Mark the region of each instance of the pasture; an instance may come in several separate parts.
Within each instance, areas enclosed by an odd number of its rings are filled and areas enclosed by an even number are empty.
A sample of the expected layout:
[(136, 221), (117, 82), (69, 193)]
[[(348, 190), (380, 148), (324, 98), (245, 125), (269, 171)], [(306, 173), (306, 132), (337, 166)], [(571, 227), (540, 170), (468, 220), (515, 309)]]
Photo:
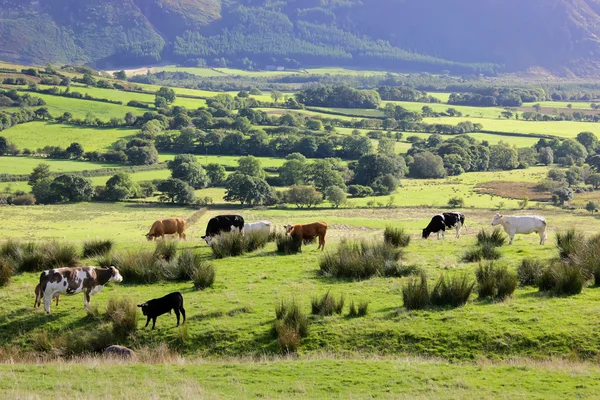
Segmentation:
[(114, 117), (119, 118), (123, 118), (128, 111), (135, 115), (142, 115), (146, 110), (140, 108), (130, 107), (123, 105), (78, 99), (67, 97), (35, 93), (33, 95), (44, 100), (51, 115), (56, 118), (69, 111), (75, 117), (83, 119), (89, 113), (102, 120), (107, 121)]
[(53, 172), (71, 172), (100, 169), (105, 168), (115, 168), (114, 164), (94, 162), (88, 162), (72, 160), (57, 160), (40, 157), (28, 157), (22, 156), (16, 157), (8, 156), (0, 157), (0, 171), (4, 174), (18, 175), (31, 173), (35, 167), (41, 163), (46, 163), (50, 165), (50, 170)]
[(20, 149), (28, 149), (33, 150), (47, 146), (59, 146), (65, 148), (74, 142), (80, 143), (86, 151), (104, 151), (109, 149), (111, 144), (121, 139), (126, 139), (134, 135), (138, 131), (133, 129), (118, 128), (83, 127), (52, 122), (36, 121), (28, 123), (14, 126), (9, 129), (2, 131), (2, 135), (9, 141), (13, 143)]

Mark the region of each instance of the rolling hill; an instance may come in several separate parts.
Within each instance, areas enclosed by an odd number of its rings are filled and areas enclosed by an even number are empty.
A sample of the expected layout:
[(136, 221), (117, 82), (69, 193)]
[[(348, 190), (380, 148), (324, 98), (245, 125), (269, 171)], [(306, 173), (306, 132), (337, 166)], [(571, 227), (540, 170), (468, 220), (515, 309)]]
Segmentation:
[(600, 0), (464, 0), (459, 3), (437, 0), (381, 0), (361, 1), (289, 0), (285, 1), (263, 0), (0, 0), (0, 59), (25, 63), (51, 62), (95, 65), (102, 68), (143, 65), (166, 61), (192, 66), (204, 65), (261, 68), (271, 65), (297, 68), (312, 65), (334, 65), (434, 72), (448, 71), (459, 74), (480, 73), (493, 74), (504, 71), (521, 71), (533, 67), (542, 67), (558, 74), (588, 76), (599, 75), (600, 65), (597, 60), (600, 49)]

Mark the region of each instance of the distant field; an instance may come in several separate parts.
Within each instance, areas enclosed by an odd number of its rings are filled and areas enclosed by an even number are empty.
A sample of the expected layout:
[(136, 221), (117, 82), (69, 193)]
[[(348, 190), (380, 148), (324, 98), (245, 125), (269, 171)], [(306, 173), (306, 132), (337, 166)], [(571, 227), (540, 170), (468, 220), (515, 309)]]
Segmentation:
[[(343, 108), (331, 108), (315, 107), (311, 107), (311, 110), (321, 111), (325, 114), (330, 113), (344, 114), (346, 116), (368, 118), (378, 118), (386, 116), (383, 111), (376, 109), (365, 109)], [(332, 114), (332, 119), (338, 116), (333, 114)]]
[(279, 116), (287, 114), (301, 114), (307, 117), (318, 116), (322, 118), (335, 119), (345, 120), (350, 121), (354, 119), (360, 119), (360, 118), (341, 115), (337, 115), (327, 114), (326, 113), (307, 110), (296, 110), (273, 108), (262, 108), (258, 109), (261, 110), (272, 116)]
[(437, 98), (444, 103), (447, 103), (449, 99), (451, 93), (445, 92), (428, 92), (428, 94), (436, 98)]
[[(569, 111), (568, 107), (569, 103), (572, 107), (572, 109), (588, 110), (592, 110), (591, 103), (599, 103), (596, 101), (583, 102), (581, 101), (571, 101), (573, 102), (565, 101), (543, 101), (540, 102), (523, 103), (522, 107), (532, 107), (536, 104), (540, 104), (544, 108), (550, 108), (565, 109), (563, 111)], [(600, 113), (600, 110), (597, 111)]]
[(118, 166), (114, 164), (66, 160), (57, 160), (38, 157), (20, 157), (4, 156), (0, 158), (0, 173), (5, 174), (30, 174), (36, 166), (41, 163), (46, 163), (50, 165), (50, 170), (53, 172), (69, 172), (89, 170), (94, 170), (104, 168), (113, 168)]
[(490, 119), (498, 119), (503, 109), (496, 107), (480, 107), (458, 106), (441, 103), (420, 103), (412, 102), (390, 101), (383, 101), (381, 107), (383, 108), (388, 103), (401, 106), (411, 111), (416, 111), (421, 112), (424, 106), (428, 106), (436, 112), (445, 112), (449, 108), (453, 108), (462, 113), (465, 117), (469, 116)]
[(56, 146), (67, 147), (74, 142), (78, 142), (83, 146), (85, 151), (107, 150), (111, 144), (120, 139), (127, 138), (135, 134), (136, 130), (120, 128), (100, 128), (80, 127), (52, 122), (45, 122), (38, 121), (17, 125), (6, 130), (2, 131), (2, 136), (6, 137), (9, 141), (15, 143), (19, 149), (30, 149), (34, 150), (46, 146)]
[[(225, 156), (207, 155), (209, 156), (196, 155), (197, 158), (200, 164), (205, 165), (209, 163), (216, 163), (227, 166), (238, 166), (238, 160), (241, 156)], [(261, 163), (261, 167), (280, 167), (286, 161), (284, 158), (266, 157), (256, 157)], [(159, 161), (168, 161), (174, 159), (175, 155), (171, 154), (159, 154)]]
[(122, 105), (77, 99), (59, 96), (35, 93), (31, 95), (44, 99), (46, 106), (53, 117), (58, 117), (64, 113), (69, 111), (74, 117), (84, 118), (87, 113), (91, 113), (96, 117), (106, 121), (113, 117), (123, 118), (128, 111), (135, 115), (140, 115), (147, 111), (140, 108), (129, 107)]

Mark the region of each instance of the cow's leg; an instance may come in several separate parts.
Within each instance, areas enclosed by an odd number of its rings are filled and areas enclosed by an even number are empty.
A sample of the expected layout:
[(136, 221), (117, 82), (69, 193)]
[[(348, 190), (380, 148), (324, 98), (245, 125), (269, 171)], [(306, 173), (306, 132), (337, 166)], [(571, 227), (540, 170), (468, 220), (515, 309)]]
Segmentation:
[(181, 325), (180, 324), (180, 310), (178, 308), (174, 308), (174, 311), (176, 315), (177, 322), (177, 326)]
[(460, 222), (457, 224), (456, 231), (456, 237), (457, 239), (460, 238), (460, 235), (462, 227), (461, 223)]
[(39, 291), (36, 291), (36, 295), (34, 303), (34, 309), (38, 307), (40, 304), (40, 295)]
[(510, 239), (509, 244), (512, 244), (513, 242), (514, 237), (516, 233), (516, 231), (510, 231), (509, 236)]
[(54, 294), (49, 291), (43, 293), (44, 303), (44, 308), (46, 313), (49, 314), (51, 313), (50, 308), (51, 303), (52, 301), (53, 295)]
[(56, 298), (56, 306), (58, 307), (60, 296), (61, 295), (57, 295)]
[(90, 303), (90, 294), (86, 291), (83, 292), (84, 296), (84, 308), (85, 308), (89, 307)]
[(440, 237), (440, 231), (438, 231), (437, 234), (437, 238), (439, 241)]
[(151, 317), (149, 316), (147, 316), (147, 321), (145, 325), (145, 329), (147, 327), (150, 321)]
[(445, 228), (442, 228), (442, 240), (445, 240)]
[(185, 309), (182, 307), (181, 306), (180, 311), (183, 317), (183, 323), (185, 323), (186, 319)]
[(152, 330), (154, 330), (157, 317), (153, 317), (152, 320), (153, 321)]
[(539, 233), (540, 237), (540, 245), (543, 245), (545, 243), (546, 237), (546, 230), (544, 230)]

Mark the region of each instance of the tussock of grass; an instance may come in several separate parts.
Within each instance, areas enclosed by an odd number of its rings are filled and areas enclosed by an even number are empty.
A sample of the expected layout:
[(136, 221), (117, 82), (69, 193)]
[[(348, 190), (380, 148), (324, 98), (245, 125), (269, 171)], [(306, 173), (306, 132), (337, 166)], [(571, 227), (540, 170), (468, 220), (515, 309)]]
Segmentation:
[(404, 228), (400, 227), (386, 227), (384, 231), (384, 242), (395, 247), (402, 247), (402, 248), (406, 247), (410, 244), (411, 238), (410, 234), (406, 234)]
[(495, 247), (499, 247), (503, 246), (506, 242), (506, 237), (500, 228), (497, 228), (492, 231), (492, 233), (488, 233), (485, 229), (480, 230), (477, 235), (477, 245), (482, 246), (487, 244), (491, 245)]
[(155, 246), (154, 256), (167, 262), (167, 263), (175, 259), (177, 256), (178, 243), (175, 241), (162, 240), (156, 242), (156, 248)]
[(404, 307), (409, 310), (425, 309), (430, 304), (430, 297), (426, 275), (423, 271), (419, 278), (415, 277), (409, 279), (402, 289), (402, 294)]
[(582, 233), (578, 232), (574, 229), (570, 229), (565, 232), (556, 232), (556, 245), (559, 251), (559, 257), (562, 259), (567, 259), (572, 255), (582, 250), (585, 243), (585, 239)]
[(140, 252), (130, 252), (121, 256), (121, 261), (118, 268), (125, 282), (132, 283), (150, 284), (158, 282), (162, 280), (167, 280), (167, 272), (169, 272), (169, 263), (162, 259), (157, 258), (153, 252), (142, 251)]
[(480, 298), (484, 298), (491, 297), (491, 298), (504, 300), (505, 298), (510, 297), (515, 290), (518, 282), (515, 274), (511, 272), (504, 266), (498, 267), (491, 262), (483, 264), (480, 264), (476, 272), (477, 285), (478, 289), (478, 294)]
[(0, 249), (0, 257), (5, 261), (11, 265), (13, 269), (19, 272), (38, 272), (49, 269), (63, 267), (73, 267), (80, 264), (76, 247), (72, 244), (55, 241), (51, 241), (38, 244), (33, 242), (27, 242), (23, 243), (15, 241), (6, 241)]
[[(403, 251), (384, 243), (379, 244), (367, 242), (354, 242), (342, 240), (335, 251), (326, 253), (321, 259), (320, 264), (320, 269), (324, 274), (340, 278), (365, 279), (375, 276), (384, 276), (387, 270), (396, 274), (404, 272), (396, 265), (402, 256)], [(407, 269), (407, 273), (412, 272), (412, 269)]]
[(442, 275), (434, 287), (431, 293), (430, 300), (431, 305), (441, 307), (449, 306), (454, 307), (458, 307), (466, 304), (474, 288), (475, 284), (467, 274), (463, 274), (450, 277)]
[(286, 352), (294, 352), (298, 349), (302, 337), (308, 336), (308, 327), (309, 323), (308, 318), (296, 302), (294, 300), (290, 301), (282, 301), (275, 307), (276, 319), (274, 325), (274, 330), (277, 336), (278, 342), (281, 349)]
[(326, 294), (319, 298), (314, 296), (311, 300), (311, 312), (315, 315), (330, 316), (335, 313), (341, 315), (345, 301), (343, 294), (336, 300), (335, 296), (328, 291)]
[(271, 235), (265, 232), (249, 232), (245, 234), (238, 232), (228, 232), (226, 233), (222, 233), (218, 236), (214, 238), (211, 244), (212, 251), (216, 258), (220, 259), (228, 257), (233, 257), (242, 255), (265, 247), (268, 242), (270, 241)]
[(108, 321), (112, 322), (113, 330), (116, 337), (126, 337), (136, 332), (137, 328), (137, 306), (135, 302), (128, 298), (110, 298), (107, 306), (106, 317)]
[(86, 241), (83, 246), (83, 258), (87, 258), (105, 255), (109, 253), (112, 249), (114, 245), (114, 241), (110, 239), (91, 239), (93, 240)]
[(101, 351), (109, 345), (114, 344), (115, 340), (112, 323), (104, 323), (91, 330), (75, 330), (68, 332), (57, 339), (56, 346), (59, 350), (60, 354), (66, 357), (70, 357), (88, 354)]
[(369, 302), (367, 301), (361, 301), (356, 307), (354, 300), (350, 301), (348, 316), (353, 318), (366, 316), (368, 313), (368, 308)]
[(281, 254), (289, 255), (296, 254), (301, 252), (301, 248), (303, 243), (301, 239), (295, 236), (291, 236), (283, 233), (277, 233), (275, 236), (275, 240), (277, 248), (277, 252)]
[(7, 260), (0, 258), (0, 287), (4, 286), (8, 284), (15, 273), (15, 269), (13, 267)]
[(203, 263), (198, 265), (192, 277), (195, 290), (201, 290), (212, 287), (215, 280), (216, 274), (214, 266), (210, 263)]
[(517, 277), (520, 285), (525, 286), (532, 286), (536, 284), (541, 275), (544, 268), (544, 262), (538, 259), (528, 258), (524, 258), (521, 262), (517, 269)]
[(555, 295), (575, 295), (581, 293), (587, 280), (586, 273), (580, 266), (574, 263), (559, 261), (555, 261), (547, 268), (543, 272), (538, 280), (538, 289), (543, 292), (548, 292)]
[(495, 245), (486, 241), (483, 245), (474, 247), (466, 252), (463, 257), (463, 261), (468, 262), (478, 262), (484, 260), (495, 260), (500, 259), (502, 255)]

